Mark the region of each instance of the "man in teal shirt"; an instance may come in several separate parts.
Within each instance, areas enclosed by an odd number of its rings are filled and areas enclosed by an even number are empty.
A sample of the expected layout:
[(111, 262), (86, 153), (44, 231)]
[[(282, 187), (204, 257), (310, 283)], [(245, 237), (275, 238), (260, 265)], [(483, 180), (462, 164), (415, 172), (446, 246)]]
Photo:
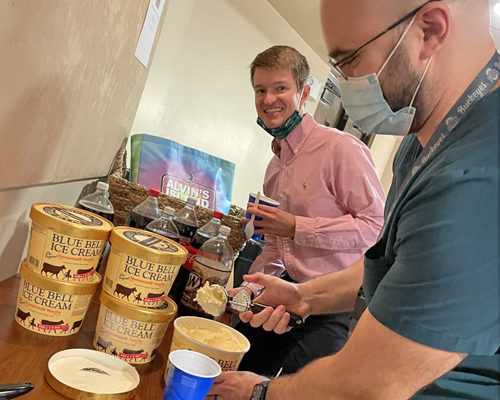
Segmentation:
[(296, 374), (270, 381), (250, 373), (223, 373), (210, 391), (224, 399), (309, 399), (432, 400), (445, 399), (500, 400), (500, 218), (499, 214), (500, 60), (489, 31), (489, 6), (487, 0), (408, 0), (404, 2), (385, 0), (322, 0), (321, 9), (323, 30), (334, 68), (339, 77), (344, 105), (349, 116), (362, 128), (376, 133), (407, 134), (394, 161), (394, 178), (385, 209), (385, 225), (378, 243), (367, 252), (364, 263), (357, 263), (343, 271), (296, 285), (258, 274), (245, 279), (267, 287), (259, 301), (273, 306), (255, 315), (247, 312), (241, 315), (242, 320), (284, 334), (289, 317), (284, 307), (303, 315), (352, 310), (354, 299), (341, 295), (363, 280), (368, 306), (344, 348), (336, 355), (313, 362)]

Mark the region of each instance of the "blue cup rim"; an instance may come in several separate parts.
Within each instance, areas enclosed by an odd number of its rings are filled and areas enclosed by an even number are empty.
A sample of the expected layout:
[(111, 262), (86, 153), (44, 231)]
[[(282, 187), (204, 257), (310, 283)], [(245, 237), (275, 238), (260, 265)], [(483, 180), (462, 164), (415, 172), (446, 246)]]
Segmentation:
[[(264, 202), (268, 203), (272, 206), (278, 207), (280, 204), (279, 202), (262, 194), (261, 195), (259, 201), (260, 202)], [(255, 198), (256, 198), (256, 193), (249, 193), (249, 196)]]
[[(187, 374), (198, 378), (209, 379), (213, 379), (220, 375), (222, 371), (221, 367), (216, 361), (209, 357), (201, 353), (195, 351), (189, 350), (174, 350), (169, 355), (169, 361), (171, 365), (183, 372)], [(177, 355), (182, 356), (183, 354), (191, 357), (195, 357), (199, 359), (203, 359), (211, 365), (216, 371), (215, 373), (207, 375), (201, 375), (188, 370), (182, 367), (177, 364), (175, 359), (171, 359), (176, 357)]]

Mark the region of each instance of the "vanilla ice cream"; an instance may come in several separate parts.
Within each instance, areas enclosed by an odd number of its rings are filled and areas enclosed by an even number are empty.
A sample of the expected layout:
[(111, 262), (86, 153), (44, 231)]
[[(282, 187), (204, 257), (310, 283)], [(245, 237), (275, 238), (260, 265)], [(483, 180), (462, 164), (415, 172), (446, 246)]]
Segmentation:
[(201, 289), (199, 289), (194, 300), (199, 303), (203, 310), (207, 313), (215, 317), (220, 316), (225, 310), (227, 302), (227, 296), (225, 290), (221, 286), (217, 285), (210, 285), (208, 281), (204, 285)]
[(181, 350), (181, 349), (195, 351), (203, 354), (215, 360), (221, 367), (223, 371), (237, 371), (245, 353), (250, 349), (250, 344), (247, 338), (239, 332), (231, 327), (211, 319), (206, 318), (185, 316), (177, 318), (174, 322), (174, 331), (170, 351)]
[(179, 329), (188, 336), (204, 344), (226, 351), (240, 351), (244, 350), (245, 346), (241, 344), (228, 328), (222, 327), (217, 330), (213, 330), (197, 327), (192, 327), (185, 323), (179, 324)]

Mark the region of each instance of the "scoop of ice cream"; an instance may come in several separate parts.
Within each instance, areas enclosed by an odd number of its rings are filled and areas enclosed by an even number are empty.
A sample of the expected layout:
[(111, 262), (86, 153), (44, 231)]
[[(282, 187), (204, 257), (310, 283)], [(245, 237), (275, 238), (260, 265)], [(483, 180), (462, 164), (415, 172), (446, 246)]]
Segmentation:
[(241, 351), (246, 347), (238, 341), (230, 329), (223, 327), (215, 331), (209, 329), (197, 327), (192, 327), (185, 323), (180, 323), (178, 326), (180, 330), (188, 336), (206, 345), (222, 350), (229, 351)]
[(195, 298), (195, 301), (197, 301), (205, 312), (215, 317), (220, 316), (225, 310), (227, 302), (227, 296), (225, 290), (221, 286), (217, 285), (210, 285), (208, 280), (203, 287), (199, 289)]

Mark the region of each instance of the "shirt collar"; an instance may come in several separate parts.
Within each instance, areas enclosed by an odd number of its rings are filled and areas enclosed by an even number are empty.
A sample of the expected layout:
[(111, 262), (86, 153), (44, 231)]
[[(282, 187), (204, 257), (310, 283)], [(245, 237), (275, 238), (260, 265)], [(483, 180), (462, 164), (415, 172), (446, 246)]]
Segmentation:
[(294, 128), (287, 137), (280, 142), (274, 138), (271, 145), (273, 153), (280, 158), (281, 148), (285, 142), (289, 145), (293, 153), (298, 153), (305, 142), (316, 125), (316, 123), (311, 114), (305, 113), (302, 120), (298, 126)]

